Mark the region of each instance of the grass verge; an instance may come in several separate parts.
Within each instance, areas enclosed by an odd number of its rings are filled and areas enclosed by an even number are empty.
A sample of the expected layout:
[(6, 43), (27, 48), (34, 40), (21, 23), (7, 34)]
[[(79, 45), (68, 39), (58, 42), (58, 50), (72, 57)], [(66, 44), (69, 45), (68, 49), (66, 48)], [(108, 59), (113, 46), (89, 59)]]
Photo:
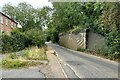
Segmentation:
[(16, 69), (20, 68), (25, 67), (35, 66), (41, 64), (40, 62), (27, 61), (16, 59), (18, 60), (8, 59), (3, 59), (2, 62), (2, 68), (7, 69)]
[(27, 48), (21, 51), (13, 53), (6, 53), (4, 58), (3, 58), (1, 62), (3, 63), (1, 65), (3, 69), (15, 69), (19, 68), (26, 67), (34, 66), (42, 64), (40, 61), (44, 61), (42, 60), (46, 61), (47, 60), (46, 51), (45, 53), (45, 48), (32, 47), (28, 48)]

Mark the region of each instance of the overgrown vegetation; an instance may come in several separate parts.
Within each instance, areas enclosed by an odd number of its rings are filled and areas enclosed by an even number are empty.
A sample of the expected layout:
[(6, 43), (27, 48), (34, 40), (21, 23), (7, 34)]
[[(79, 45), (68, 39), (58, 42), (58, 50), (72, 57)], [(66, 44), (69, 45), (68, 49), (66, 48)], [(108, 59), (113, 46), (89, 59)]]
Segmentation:
[[(30, 5), (26, 3), (19, 3), (17, 7), (9, 5), (10, 4), (5, 5), (2, 10), (7, 14), (13, 17), (14, 19), (14, 15), (16, 17), (15, 20), (16, 20), (21, 24), (23, 28), (20, 31), (23, 33), (14, 33), (19, 35), (20, 36), (12, 34), (11, 36), (6, 36), (6, 34), (3, 38), (3, 48), (3, 52), (10, 51), (20, 50), (30, 45), (36, 45), (39, 47), (40, 47), (44, 44), (45, 38), (46, 37), (48, 42), (49, 41), (52, 40), (52, 42), (58, 43), (59, 41), (59, 34), (62, 33), (66, 33), (66, 32), (71, 30), (72, 29), (88, 29), (92, 31), (102, 35), (105, 37), (107, 46), (105, 47), (107, 48), (102, 47), (106, 50), (100, 51), (99, 49), (97, 54), (104, 54), (104, 55), (109, 57), (114, 58), (114, 57), (119, 58), (120, 52), (120, 8), (120, 3), (115, 2), (113, 3), (107, 2), (109, 3), (101, 2), (95, 2), (79, 3), (75, 2), (61, 3), (54, 3), (53, 1), (53, 9), (49, 8), (50, 7), (45, 7), (41, 9), (35, 9)], [(48, 28), (49, 29), (45, 30), (45, 34), (41, 31), (46, 25)], [(9, 45), (16, 44), (15, 47)], [(5, 41), (5, 39), (8, 39), (8, 41)], [(8, 44), (6, 45), (4, 45), (4, 44)], [(25, 44), (28, 43), (30, 44)], [(117, 55), (118, 57), (115, 56)], [(26, 39), (27, 37), (27, 41)]]
[(18, 22), (22, 27), (23, 28), (13, 30), (10, 35), (2, 34), (2, 43), (3, 41), (2, 48), (2, 53), (13, 52), (14, 52), (27, 48), (25, 47), (34, 46), (42, 47), (44, 45), (45, 41), (45, 34), (43, 30), (43, 27), (45, 27), (45, 25), (48, 21), (49, 19), (48, 15), (49, 17), (50, 13), (49, 15), (51, 8), (47, 7), (48, 6), (41, 8), (37, 9), (33, 8), (33, 6), (27, 3), (23, 2), (21, 4), (20, 2), (17, 6), (13, 6), (10, 4), (5, 4), (2, 9), (3, 12), (8, 15), (12, 17), (11, 18)]
[[(17, 68), (29, 66), (40, 64), (40, 62), (33, 61), (36, 60), (47, 60), (47, 58), (45, 52), (44, 45), (45, 47), (45, 34), (43, 30), (44, 25), (45, 27), (45, 22), (47, 22), (50, 8), (49, 7), (45, 7), (38, 9), (33, 8), (32, 5), (28, 4), (24, 2), (23, 3), (19, 3), (17, 6), (13, 6), (9, 4), (5, 4), (3, 8), (2, 9), (3, 12), (8, 15), (12, 17), (11, 18), (18, 22), (22, 27), (23, 28), (13, 28), (13, 30), (9, 35), (5, 33), (2, 34), (2, 53), (7, 53), (4, 55), (6, 55), (5, 59), (2, 60), (3, 64), (2, 65), (3, 68)], [(31, 47), (34, 46), (36, 47)]]
[(92, 50), (94, 49), (84, 49), (80, 48), (76, 50), (82, 52), (84, 52), (85, 53), (94, 55), (103, 57), (109, 59), (117, 61), (119, 61), (120, 57), (120, 53), (118, 52), (113, 53), (115, 54), (111, 53), (111, 51), (108, 52), (108, 50), (111, 50), (107, 48), (109, 47), (104, 47), (106, 46), (102, 47), (103, 48)]
[[(103, 50), (89, 51), (92, 52), (96, 52), (94, 53), (103, 55), (102, 54), (110, 58), (119, 58), (120, 54), (120, 8), (120, 3), (114, 2), (116, 3), (109, 3), (111, 2), (106, 3), (94, 2), (82, 3), (78, 3), (71, 2), (67, 3), (53, 3), (53, 14), (51, 19), (52, 19), (48, 25), (48, 31), (46, 32), (51, 32), (51, 34), (54, 34), (55, 31), (57, 34), (64, 33), (70, 30), (71, 29), (79, 28), (82, 29), (89, 29), (89, 30), (102, 35), (105, 37), (106, 43), (107, 44), (106, 48), (102, 47), (106, 50), (101, 51)], [(49, 40), (51, 36), (53, 42), (58, 42), (59, 40), (58, 36), (54, 35), (55, 38), (58, 38), (53, 40), (53, 36), (48, 35), (48, 38)], [(77, 27), (74, 27), (75, 26)]]
[(21, 2), (23, 3), (20, 3), (16, 6), (14, 6), (10, 4), (9, 3), (4, 5), (2, 9), (3, 12), (8, 15), (12, 17), (12, 19), (16, 20), (18, 23), (19, 21), (19, 23), (22, 27), (21, 31), (24, 31), (22, 32), (35, 28), (40, 28), (42, 31), (42, 27), (46, 26), (45, 25), (45, 21), (46, 23), (48, 18), (47, 16), (49, 16), (49, 10), (51, 10), (51, 8), (47, 7), (48, 6), (41, 8), (39, 8), (35, 9), (32, 5), (25, 2)]
[(23, 33), (19, 32), (21, 31), (16, 30), (14, 31), (12, 31), (11, 34), (12, 35), (2, 34), (2, 52), (4, 53), (9, 52), (18, 51), (24, 49), (26, 46), (27, 48), (30, 42), (30, 38), (29, 40), (28, 36)]
[(43, 31), (39, 31), (41, 30), (39, 28), (35, 28), (30, 30), (29, 30), (25, 32), (27, 36), (28, 36), (31, 41), (31, 44), (39, 47), (43, 46), (45, 41), (45, 36)]
[(35, 66), (39, 64), (40, 66), (41, 63), (40, 62), (28, 61), (15, 60), (11, 59), (7, 60), (9, 59), (3, 59), (2, 62), (2, 68), (7, 69), (16, 69), (20, 68), (25, 67)]
[(37, 60), (47, 60), (47, 55), (46, 57), (45, 49), (43, 48), (32, 47), (28, 48), (24, 50), (17, 52), (11, 53), (7, 53), (5, 56), (5, 58), (3, 58), (2, 63), (2, 68), (8, 69), (12, 69), (26, 67), (38, 65), (43, 64), (39, 61), (34, 61)]
[(31, 47), (33, 48), (31, 48), (24, 50), (24, 51), (22, 55), (24, 57), (27, 59), (32, 60), (47, 60), (47, 57), (45, 53), (45, 49), (43, 48)]
[(3, 34), (2, 37), (2, 53), (13, 52), (15, 52), (26, 48), (27, 47), (32, 46), (36, 46), (40, 47), (44, 45), (45, 40), (44, 33), (38, 29), (34, 29), (29, 31), (28, 30), (25, 34), (25, 32), (21, 32), (18, 30), (13, 30), (11, 33), (11, 35)]

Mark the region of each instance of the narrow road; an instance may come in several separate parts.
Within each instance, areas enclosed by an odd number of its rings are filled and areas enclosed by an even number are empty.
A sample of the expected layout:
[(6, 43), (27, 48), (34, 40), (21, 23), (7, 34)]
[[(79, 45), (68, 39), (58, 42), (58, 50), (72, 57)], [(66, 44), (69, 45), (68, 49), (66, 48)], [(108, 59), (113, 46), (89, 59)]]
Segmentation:
[(55, 44), (51, 43), (47, 43), (47, 45), (52, 47), (57, 53), (60, 59), (65, 62), (65, 64), (69, 65), (74, 71), (79, 78), (118, 78), (118, 64), (119, 63), (115, 62), (101, 58), (91, 55), (86, 54), (71, 50), (67, 49)]
[[(50, 48), (46, 48), (49, 49), (46, 53), (47, 57), (47, 58), (49, 61), (49, 63), (46, 62), (46, 61), (41, 64), (36, 66), (23, 68), (17, 69), (0, 69), (0, 78), (4, 78), (1, 80), (6, 80), (7, 77), (8, 80), (12, 80), (14, 79), (12, 78), (17, 78), (13, 80), (19, 80), (17, 79), (20, 78), (20, 80), (30, 80), (28, 79), (33, 80), (46, 80), (47, 77), (48, 79), (49, 80), (49, 78), (63, 78), (62, 80), (66, 80), (67, 79), (63, 79), (66, 78), (65, 73), (63, 71), (58, 59), (54, 54), (54, 50), (53, 50)], [(3, 58), (3, 55), (0, 55), (0, 58)], [(28, 60), (31, 61), (39, 61), (37, 60)], [(41, 63), (43, 62), (41, 61), (40, 61)]]

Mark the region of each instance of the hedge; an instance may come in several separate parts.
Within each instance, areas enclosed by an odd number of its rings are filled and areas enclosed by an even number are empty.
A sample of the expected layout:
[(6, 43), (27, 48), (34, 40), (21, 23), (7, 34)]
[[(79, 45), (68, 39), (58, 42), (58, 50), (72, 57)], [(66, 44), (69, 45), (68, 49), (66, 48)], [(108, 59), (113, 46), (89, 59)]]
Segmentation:
[(23, 49), (27, 47), (35, 45), (34, 46), (42, 47), (40, 46), (44, 45), (45, 42), (44, 33), (38, 29), (32, 29), (26, 32), (21, 32), (18, 30), (13, 30), (11, 33), (11, 35), (3, 34), (2, 35), (2, 53), (15, 52)]
[(16, 30), (17, 31), (12, 31), (11, 34), (12, 35), (2, 34), (2, 53), (13, 52), (14, 51), (18, 51), (23, 49), (29, 45), (30, 41), (29, 37), (23, 33), (20, 32)]
[(32, 42), (31, 43), (32, 45), (40, 47), (43, 45), (44, 45), (45, 41), (45, 37), (44, 33), (40, 30), (38, 29), (40, 28), (36, 28), (26, 31), (26, 35), (28, 35), (28, 36)]

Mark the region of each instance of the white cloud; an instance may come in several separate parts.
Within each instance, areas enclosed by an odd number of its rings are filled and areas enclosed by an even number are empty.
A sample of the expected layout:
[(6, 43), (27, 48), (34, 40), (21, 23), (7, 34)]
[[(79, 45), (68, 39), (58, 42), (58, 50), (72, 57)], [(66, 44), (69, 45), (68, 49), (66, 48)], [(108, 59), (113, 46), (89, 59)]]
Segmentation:
[(18, 3), (22, 2), (26, 2), (30, 4), (35, 8), (40, 8), (44, 6), (48, 6), (52, 7), (52, 5), (49, 1), (48, 3), (48, 0), (0, 0), (0, 7), (4, 7), (2, 6), (7, 3), (11, 3), (12, 5), (17, 6), (18, 4)]

